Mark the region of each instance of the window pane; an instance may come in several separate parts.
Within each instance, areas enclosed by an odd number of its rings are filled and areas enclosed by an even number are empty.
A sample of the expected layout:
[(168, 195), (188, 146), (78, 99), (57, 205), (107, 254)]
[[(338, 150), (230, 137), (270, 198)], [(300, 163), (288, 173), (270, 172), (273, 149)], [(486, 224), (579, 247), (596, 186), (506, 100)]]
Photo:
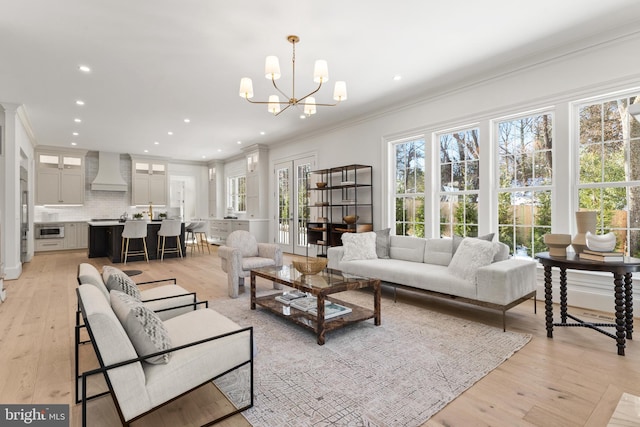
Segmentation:
[(600, 104), (594, 104), (596, 105), (585, 106), (580, 108), (580, 143), (583, 144), (597, 142), (602, 140), (602, 109)]

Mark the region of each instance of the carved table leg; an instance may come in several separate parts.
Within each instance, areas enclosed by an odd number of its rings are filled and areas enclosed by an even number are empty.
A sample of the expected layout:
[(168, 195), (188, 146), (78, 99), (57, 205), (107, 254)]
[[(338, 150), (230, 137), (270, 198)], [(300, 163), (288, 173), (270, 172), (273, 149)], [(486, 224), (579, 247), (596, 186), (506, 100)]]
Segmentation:
[(250, 276), (251, 290), (251, 301), (250, 308), (253, 310), (257, 309), (256, 308), (256, 301), (255, 303), (256, 297), (256, 275), (252, 272)]
[(377, 326), (381, 325), (381, 284), (379, 280), (374, 284), (374, 324)]
[(626, 273), (624, 278), (625, 300), (626, 331), (626, 339), (632, 339), (633, 325), (633, 301), (632, 278), (632, 273)]
[(618, 351), (618, 355), (625, 355), (625, 339), (626, 333), (624, 301), (622, 274), (613, 272), (614, 276), (615, 309), (616, 323), (616, 338)]
[(551, 279), (552, 275), (552, 270), (551, 266), (544, 265), (544, 270), (545, 292), (545, 317), (546, 323), (547, 337), (552, 338), (553, 336), (553, 317), (552, 294), (552, 283)]
[(325, 341), (325, 296), (321, 294), (317, 296), (317, 345), (324, 345)]
[(560, 268), (560, 293), (561, 321), (563, 324), (567, 322), (567, 276), (565, 268)]

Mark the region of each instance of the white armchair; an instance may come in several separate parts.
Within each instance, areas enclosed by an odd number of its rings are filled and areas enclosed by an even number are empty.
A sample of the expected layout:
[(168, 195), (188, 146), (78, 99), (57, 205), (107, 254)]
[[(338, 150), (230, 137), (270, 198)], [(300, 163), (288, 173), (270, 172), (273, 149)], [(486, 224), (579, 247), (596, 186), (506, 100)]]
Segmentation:
[[(253, 235), (246, 231), (242, 230), (236, 230), (228, 235), (225, 245), (219, 247), (218, 254), (221, 260), (221, 264), (223, 271), (227, 273), (228, 279), (228, 286), (229, 296), (232, 298), (238, 298), (239, 286), (244, 286), (244, 278), (250, 276), (251, 269), (269, 266), (275, 266), (280, 267), (283, 263), (283, 256), (281, 248), (277, 244), (262, 243), (258, 243)], [(274, 288), (279, 288), (278, 284), (274, 283)]]

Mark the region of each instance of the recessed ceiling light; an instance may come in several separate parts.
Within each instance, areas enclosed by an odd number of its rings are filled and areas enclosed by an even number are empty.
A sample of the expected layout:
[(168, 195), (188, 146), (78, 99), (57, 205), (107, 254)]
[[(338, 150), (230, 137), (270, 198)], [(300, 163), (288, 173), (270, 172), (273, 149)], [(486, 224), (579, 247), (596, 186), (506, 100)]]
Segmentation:
[(300, 115), (300, 119), (306, 119), (306, 115), (302, 114)]
[(78, 144), (76, 142), (72, 142), (70, 143), (72, 146), (76, 146)]
[(168, 131), (168, 135), (173, 135), (173, 132), (172, 131)]
[(76, 123), (80, 123), (83, 121), (79, 118), (74, 118), (74, 122)]
[(222, 152), (222, 149), (218, 149), (217, 152)]
[(189, 118), (185, 118), (184, 121), (186, 123), (190, 123), (190, 119)]
[(260, 130), (260, 135), (265, 135), (266, 133), (267, 132), (261, 131)]
[(402, 79), (402, 76), (400, 75), (395, 75), (393, 78), (394, 81), (398, 81)]
[(145, 153), (146, 153), (150, 152), (146, 149), (142, 151)]
[(82, 106), (85, 105), (85, 102), (81, 100), (76, 100), (76, 105)]
[(73, 132), (72, 134), (73, 136), (77, 136), (80, 134), (77, 132)]
[(157, 140), (156, 142), (155, 140), (154, 145), (159, 145), (160, 144)]
[(237, 143), (238, 145), (242, 144), (242, 141), (238, 140)]
[(91, 71), (91, 68), (89, 66), (83, 65), (79, 65), (78, 68), (81, 72), (88, 73), (92, 72)]
[(204, 155), (203, 154), (202, 159), (206, 159), (206, 156)]

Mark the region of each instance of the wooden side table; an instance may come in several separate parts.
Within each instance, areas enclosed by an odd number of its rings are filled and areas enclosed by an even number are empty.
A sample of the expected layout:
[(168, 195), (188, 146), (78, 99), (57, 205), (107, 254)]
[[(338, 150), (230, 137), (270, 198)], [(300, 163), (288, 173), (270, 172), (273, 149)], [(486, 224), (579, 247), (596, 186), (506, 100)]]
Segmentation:
[[(597, 331), (616, 340), (618, 355), (625, 355), (626, 339), (632, 339), (633, 327), (633, 304), (632, 273), (640, 270), (640, 258), (625, 257), (623, 262), (603, 262), (580, 259), (578, 255), (569, 254), (565, 257), (559, 257), (551, 256), (547, 251), (535, 255), (536, 259), (544, 266), (545, 286), (545, 316), (547, 337), (553, 338), (553, 326), (566, 327), (586, 327)], [(615, 323), (596, 323), (586, 322), (572, 315), (567, 312), (567, 284), (566, 269), (605, 272), (611, 272), (614, 278), (615, 316)], [(553, 323), (552, 278), (552, 267), (560, 268), (560, 307), (561, 323)], [(616, 333), (612, 334), (601, 328), (616, 327)], [(573, 319), (576, 323), (567, 323), (567, 318)]]

